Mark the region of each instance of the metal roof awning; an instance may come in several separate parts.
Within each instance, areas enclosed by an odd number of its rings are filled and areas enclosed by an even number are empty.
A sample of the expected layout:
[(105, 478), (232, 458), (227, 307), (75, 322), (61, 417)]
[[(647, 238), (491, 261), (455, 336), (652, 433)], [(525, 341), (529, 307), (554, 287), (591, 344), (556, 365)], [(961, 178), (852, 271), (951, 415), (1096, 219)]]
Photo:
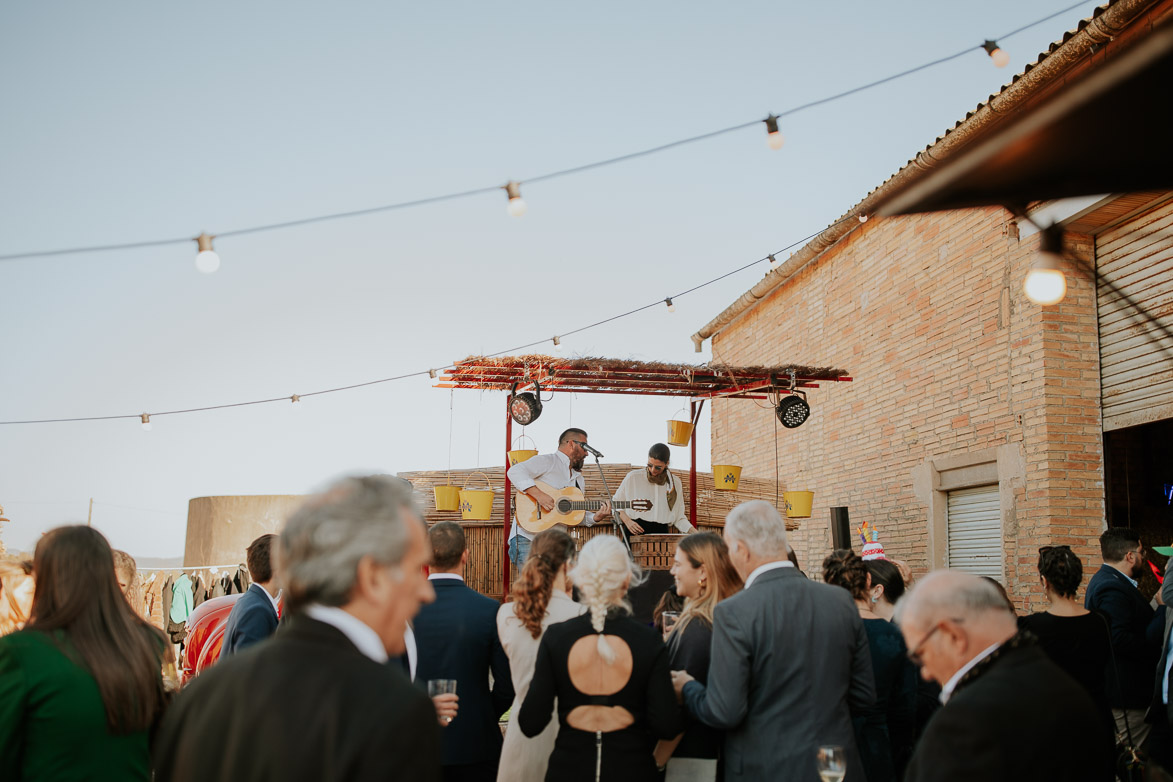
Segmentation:
[(1039, 106), (1013, 119), (985, 140), (959, 152), (923, 178), (883, 199), (877, 213), (883, 216), (996, 205), (1020, 209), (1035, 201), (1095, 194), (1130, 192), (1173, 188), (1173, 146), (1168, 141), (1173, 118), (1173, 19), (1103, 65), (1065, 84)]

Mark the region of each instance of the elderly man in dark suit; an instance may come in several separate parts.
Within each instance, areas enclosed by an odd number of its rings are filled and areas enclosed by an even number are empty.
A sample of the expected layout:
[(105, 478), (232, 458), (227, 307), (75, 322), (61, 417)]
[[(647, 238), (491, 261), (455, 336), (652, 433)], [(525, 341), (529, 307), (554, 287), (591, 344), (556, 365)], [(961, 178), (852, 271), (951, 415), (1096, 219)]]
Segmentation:
[(422, 608), (413, 624), (418, 653), (417, 684), (425, 687), (428, 680), (457, 680), (457, 709), (455, 717), (445, 717), (447, 724), (442, 737), (443, 776), (446, 782), (491, 782), (496, 779), (502, 744), (499, 718), (509, 708), (514, 694), (508, 660), (498, 637), (496, 622), (498, 603), (468, 587), (462, 578), (468, 555), (465, 535), (460, 525), (452, 522), (438, 522), (428, 531), (434, 559), (429, 577), (436, 594), (435, 602)]
[(997, 587), (982, 578), (958, 571), (938, 570), (925, 577), (898, 603), (896, 616), (913, 661), (921, 667), (923, 677), (941, 683), (943, 707), (933, 716), (920, 740), (904, 777), (905, 782), (1013, 782), (1045, 779), (1107, 782), (1113, 778), (1113, 739), (1107, 722), (1099, 717), (1090, 695), (1049, 659), (1028, 633), (1018, 634), (1016, 619)]
[(406, 621), (435, 596), (422, 570), (431, 557), (424, 527), (412, 505), (412, 488), (408, 482), (388, 476), (343, 479), (306, 503), (289, 520), (281, 536), (278, 563), (290, 617), (272, 640), (229, 658), (199, 676), (175, 699), (159, 730), (152, 755), (158, 782), (324, 780), (355, 782), (395, 780), (439, 781), (439, 727), (431, 700), (411, 684), (401, 668), (387, 664), (388, 656), (402, 654)]
[(682, 671), (673, 671), (673, 682), (691, 714), (706, 725), (726, 731), (724, 757), (726, 781), (780, 779), (805, 782), (818, 780), (815, 757), (819, 746), (836, 745), (847, 750), (847, 780), (863, 779), (864, 774), (855, 743), (850, 710), (870, 705), (875, 699), (875, 687), (867, 637), (859, 614), (847, 590), (804, 579), (790, 560), (784, 522), (774, 507), (765, 501), (751, 501), (735, 507), (727, 517), (724, 535), (734, 566), (745, 581), (745, 589), (715, 606), (712, 651), (707, 687)]
[(276, 631), (279, 619), (277, 597), (280, 588), (273, 571), (271, 559), (271, 546), (277, 535), (267, 534), (256, 538), (246, 550), (246, 564), (253, 584), (233, 606), (226, 623), (221, 654), (223, 658), (266, 639)]
[(1085, 607), (1103, 614), (1109, 620), (1115, 663), (1110, 662), (1106, 676), (1110, 704), (1117, 726), (1117, 736), (1125, 739), (1129, 731), (1138, 745), (1146, 741), (1150, 727), (1143, 719), (1153, 693), (1153, 677), (1160, 653), (1164, 611), (1155, 611), (1137, 588), (1137, 582), (1146, 567), (1145, 551), (1137, 531), (1113, 526), (1100, 535), (1103, 564), (1089, 581), (1085, 595)]

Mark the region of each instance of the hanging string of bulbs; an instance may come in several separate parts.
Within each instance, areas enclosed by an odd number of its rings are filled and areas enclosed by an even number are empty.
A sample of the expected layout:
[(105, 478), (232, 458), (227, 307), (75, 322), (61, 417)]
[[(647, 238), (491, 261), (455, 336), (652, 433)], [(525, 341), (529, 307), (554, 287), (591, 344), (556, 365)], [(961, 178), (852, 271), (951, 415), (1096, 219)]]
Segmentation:
[[(441, 366), (363, 382), (305, 393), (256, 400), (150, 413), (21, 420), (0, 421), (0, 425), (63, 423), (128, 419), (138, 419), (145, 432), (153, 429), (152, 418), (274, 403), (291, 403), (294, 409), (301, 409), (302, 399), (418, 377), (437, 379), (439, 372), (454, 367), (454, 363)], [(552, 337), (515, 346), (487, 355), (491, 357), (506, 355), (552, 343), (555, 350), (560, 352), (563, 339), (633, 315), (667, 303), (669, 313), (675, 313), (674, 300), (698, 291), (769, 260), (781, 253), (806, 243), (827, 229), (822, 229), (791, 243), (765, 257), (754, 260), (681, 292)], [(843, 218), (827, 227), (832, 228), (852, 218)]]
[[(482, 187), (359, 210), (340, 212), (238, 229), (212, 234), (204, 232), (193, 238), (189, 237), (5, 254), (0, 256), (0, 261), (7, 261), (82, 253), (149, 248), (195, 242), (197, 251), (194, 264), (199, 272), (210, 274), (220, 269), (221, 261), (213, 246), (213, 240), (355, 217), (454, 200), (504, 190), (507, 198), (507, 214), (516, 217), (524, 216), (528, 208), (521, 194), (521, 184), (532, 184), (624, 162), (764, 124), (769, 148), (777, 151), (785, 145), (779, 119), (868, 90), (959, 58), (977, 50), (983, 50), (997, 68), (1005, 67), (1010, 61), (1009, 54), (994, 40), (985, 40), (981, 45), (968, 47), (955, 53), (856, 87), (793, 107), (778, 114), (770, 113), (765, 119), (746, 122), (646, 149), (520, 180), (510, 180), (504, 185)], [(1080, 1), (999, 36), (999, 40), (1005, 40), (1086, 4), (1089, 0)], [(866, 221), (866, 216), (861, 215), (860, 222)]]

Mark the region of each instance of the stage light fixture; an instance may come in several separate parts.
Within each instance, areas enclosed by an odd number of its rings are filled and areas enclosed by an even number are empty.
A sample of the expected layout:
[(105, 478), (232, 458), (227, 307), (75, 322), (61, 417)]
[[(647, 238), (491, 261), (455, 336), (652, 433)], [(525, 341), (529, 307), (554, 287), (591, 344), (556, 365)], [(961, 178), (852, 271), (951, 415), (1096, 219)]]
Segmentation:
[(541, 392), (540, 385), (534, 381), (535, 392), (516, 393), (517, 384), (514, 384), (509, 403), (509, 412), (513, 421), (523, 426), (531, 424), (539, 418), (542, 411)]
[(786, 428), (797, 428), (809, 418), (811, 410), (805, 399), (797, 394), (793, 393), (785, 396), (778, 402), (775, 412), (780, 423)]

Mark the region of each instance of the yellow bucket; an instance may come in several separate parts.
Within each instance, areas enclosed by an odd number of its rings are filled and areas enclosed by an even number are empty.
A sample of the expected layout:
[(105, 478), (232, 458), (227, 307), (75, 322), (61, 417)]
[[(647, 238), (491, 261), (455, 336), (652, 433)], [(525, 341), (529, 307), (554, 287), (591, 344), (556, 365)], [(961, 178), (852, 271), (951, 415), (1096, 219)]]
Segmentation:
[(725, 491), (737, 491), (739, 483), (742, 467), (738, 465), (713, 465), (712, 470), (715, 489)]
[(676, 446), (683, 446), (689, 444), (693, 431), (693, 424), (687, 421), (672, 420), (668, 420), (667, 424), (668, 436), (667, 434), (669, 444)]
[(436, 511), (456, 511), (460, 509), (460, 488), (452, 485), (438, 485), (433, 487), (435, 502)]
[[(532, 458), (538, 454), (538, 450), (534, 449), (515, 448), (506, 452), (510, 467)], [(520, 445), (523, 439), (529, 440), (533, 444), (533, 439), (522, 433), (515, 442), (515, 446)]]
[(477, 520), (482, 521), (491, 519), (491, 515), (494, 493), (491, 487), (491, 483), (485, 473), (473, 473), (484, 476), (489, 488), (483, 489), (472, 489), (462, 488), (459, 492), (460, 508), (463, 520)]
[(813, 500), (813, 492), (809, 491), (789, 491), (783, 492), (783, 496), (786, 508), (786, 514), (787, 518), (809, 518), (811, 515)]

